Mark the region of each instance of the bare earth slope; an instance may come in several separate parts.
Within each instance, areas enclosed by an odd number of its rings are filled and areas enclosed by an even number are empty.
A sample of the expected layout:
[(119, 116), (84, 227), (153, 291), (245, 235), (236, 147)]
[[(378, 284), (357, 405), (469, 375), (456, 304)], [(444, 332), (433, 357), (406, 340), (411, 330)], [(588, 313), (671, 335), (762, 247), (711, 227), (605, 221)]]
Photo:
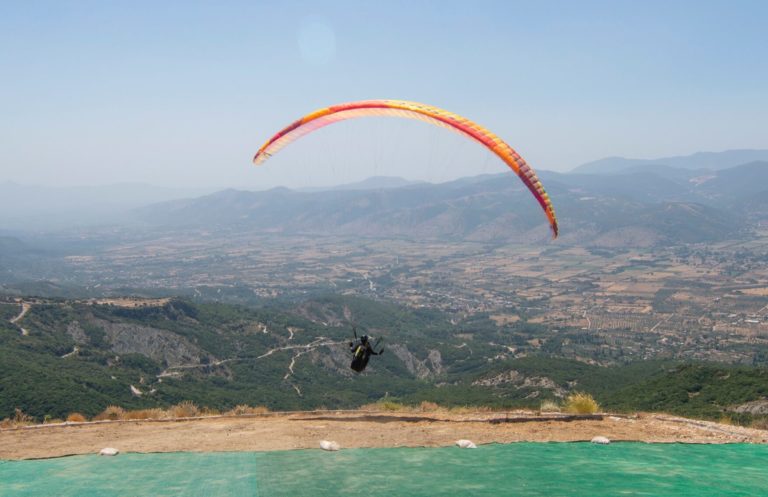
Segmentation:
[(0, 430), (0, 459), (23, 459), (94, 453), (105, 447), (114, 447), (124, 452), (221, 451), (261, 451), (318, 448), (320, 440), (335, 440), (342, 448), (363, 447), (446, 446), (454, 444), (457, 439), (469, 439), (479, 444), (527, 441), (589, 441), (595, 436), (605, 436), (612, 440), (628, 440), (649, 442), (722, 443), (768, 443), (768, 431), (751, 429), (661, 415), (642, 415), (634, 417), (598, 416), (586, 419), (557, 419), (555, 415), (536, 416), (530, 413), (443, 413), (312, 412), (243, 417), (218, 417), (177, 421), (128, 421), (48, 425)]

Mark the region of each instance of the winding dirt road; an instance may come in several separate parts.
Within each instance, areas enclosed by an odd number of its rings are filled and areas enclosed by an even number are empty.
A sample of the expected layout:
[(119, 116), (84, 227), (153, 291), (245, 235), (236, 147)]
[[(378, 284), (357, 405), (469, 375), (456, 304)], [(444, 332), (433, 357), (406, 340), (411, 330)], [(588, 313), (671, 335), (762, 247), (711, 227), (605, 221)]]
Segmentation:
[[(22, 320), (32, 307), (29, 303), (25, 302), (21, 302), (22, 308), (19, 314), (10, 320), (10, 323), (15, 324)], [(23, 336), (26, 336), (30, 333), (26, 329), (20, 326), (21, 332)]]

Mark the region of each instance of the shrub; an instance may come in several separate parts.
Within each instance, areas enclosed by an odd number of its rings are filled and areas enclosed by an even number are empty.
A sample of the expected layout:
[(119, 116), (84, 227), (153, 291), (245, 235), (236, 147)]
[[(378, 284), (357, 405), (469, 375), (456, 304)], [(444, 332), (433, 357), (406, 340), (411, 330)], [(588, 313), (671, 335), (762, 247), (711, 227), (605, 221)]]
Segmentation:
[(734, 425), (734, 422), (731, 416), (726, 415), (722, 415), (718, 421), (719, 424), (730, 425)]
[(402, 403), (386, 400), (379, 403), (380, 408), (386, 411), (401, 411), (405, 409), (405, 407)]
[(87, 421), (87, 420), (83, 414), (75, 412), (69, 414), (66, 419), (67, 422), (83, 422)]
[(24, 413), (20, 409), (16, 408), (13, 418), (6, 418), (0, 421), (0, 428), (6, 429), (11, 428), (32, 424), (34, 422), (34, 418)]
[(590, 394), (583, 392), (575, 392), (570, 395), (567, 398), (564, 405), (565, 411), (569, 413), (584, 414), (592, 414), (599, 411), (599, 405)]
[(34, 422), (34, 418), (26, 414), (20, 409), (16, 408), (12, 419), (12, 423), (16, 426), (20, 426), (32, 424)]
[(431, 412), (435, 411), (439, 409), (439, 405), (436, 403), (428, 401), (422, 401), (420, 405), (420, 410), (423, 412)]
[(764, 430), (768, 430), (768, 417), (762, 417), (758, 418), (754, 418), (751, 423), (750, 426), (752, 428)]
[(112, 421), (124, 419), (125, 414), (125, 410), (119, 406), (109, 405), (104, 411), (93, 418), (96, 421), (108, 420)]
[(546, 400), (541, 403), (540, 408), (540, 412), (560, 412), (561, 410), (560, 405), (553, 401), (549, 400)]
[(246, 404), (242, 404), (236, 406), (226, 413), (229, 415), (231, 415), (235, 416), (249, 414), (250, 412), (251, 407)]
[(193, 402), (189, 401), (183, 401), (178, 404), (174, 406), (172, 406), (169, 410), (170, 415), (175, 418), (185, 418), (194, 417), (199, 414), (199, 409)]

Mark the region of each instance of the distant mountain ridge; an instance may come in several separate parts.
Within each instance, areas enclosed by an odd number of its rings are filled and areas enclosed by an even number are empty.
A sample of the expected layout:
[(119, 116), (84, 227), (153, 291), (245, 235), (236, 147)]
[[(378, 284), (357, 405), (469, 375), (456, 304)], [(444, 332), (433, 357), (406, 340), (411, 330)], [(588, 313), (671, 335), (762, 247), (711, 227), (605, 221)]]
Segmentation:
[[(434, 184), (380, 176), (359, 182), (314, 190), (293, 190), (282, 187), (264, 191), (225, 190), (201, 196), (142, 185), (119, 185), (105, 188), (53, 189), (25, 187), (8, 183), (0, 184), (0, 229), (13, 236), (26, 231), (93, 225), (176, 228), (199, 227), (228, 227), (268, 233), (291, 233), (373, 237), (406, 237), (502, 243), (550, 239), (545, 218), (521, 182), (509, 171)], [(590, 163), (600, 172), (592, 173), (589, 164), (570, 173), (539, 171), (539, 175), (553, 200), (561, 227), (560, 243), (634, 247), (660, 244), (708, 242), (733, 237), (752, 226), (768, 224), (768, 159), (725, 168), (736, 159), (767, 155), (768, 151), (753, 150), (695, 154), (689, 157), (658, 159), (687, 167), (628, 159), (607, 159)]]
[(678, 156), (654, 159), (637, 159), (618, 157), (611, 157), (589, 162), (575, 168), (570, 172), (585, 174), (613, 174), (631, 168), (639, 166), (667, 166), (680, 169), (697, 169), (716, 170), (725, 169), (755, 161), (768, 161), (768, 150), (754, 149), (744, 149), (740, 150), (731, 150), (720, 152), (700, 152), (685, 156)]
[[(525, 188), (513, 174), (503, 174), (466, 178), (442, 184), (421, 184), (389, 189), (300, 192), (282, 188), (259, 192), (228, 190), (200, 198), (156, 204), (134, 212), (141, 223), (172, 228), (229, 226), (272, 233), (292, 233), (376, 237), (404, 237), (491, 242), (547, 241), (549, 235), (545, 218)], [(726, 239), (749, 227), (755, 215), (746, 195), (758, 196), (768, 189), (768, 162), (754, 162), (725, 170), (704, 172), (667, 167), (633, 168), (610, 175), (566, 174), (542, 171), (541, 177), (554, 201), (562, 229), (562, 243), (618, 247), (678, 243), (696, 243)]]

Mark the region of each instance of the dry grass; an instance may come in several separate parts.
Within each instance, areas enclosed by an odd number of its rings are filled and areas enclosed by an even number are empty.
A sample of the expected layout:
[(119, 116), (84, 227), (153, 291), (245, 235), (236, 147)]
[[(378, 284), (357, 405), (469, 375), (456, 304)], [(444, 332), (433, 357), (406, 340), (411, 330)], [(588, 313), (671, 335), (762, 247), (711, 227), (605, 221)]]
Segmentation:
[(172, 418), (186, 418), (195, 417), (200, 414), (200, 410), (193, 402), (189, 401), (183, 401), (178, 404), (168, 409), (168, 412)]
[(734, 421), (731, 417), (727, 415), (722, 415), (718, 421), (719, 424), (728, 425), (734, 425)]
[(485, 413), (490, 413), (505, 410), (502, 408), (495, 408), (488, 406), (457, 406), (449, 409), (449, 412), (456, 414), (462, 414)]
[(768, 430), (768, 417), (760, 417), (762, 418), (757, 418), (753, 419), (750, 425), (751, 428), (759, 429), (764, 430)]
[(559, 404), (550, 400), (546, 400), (541, 403), (540, 408), (540, 412), (557, 413), (561, 412), (561, 408)]
[(265, 406), (256, 406), (252, 408), (252, 414), (266, 414), (270, 412), (269, 408)]
[(124, 419), (125, 415), (125, 410), (121, 407), (113, 405), (109, 405), (104, 411), (93, 418), (94, 421), (112, 420), (111, 421)]
[(469, 414), (475, 412), (476, 409), (474, 407), (466, 406), (455, 406), (449, 408), (449, 412), (455, 414)]
[(380, 401), (363, 405), (358, 408), (359, 410), (364, 411), (407, 411), (412, 409), (400, 403), (389, 400), (380, 400)]
[(129, 411), (125, 413), (124, 419), (131, 420), (161, 419), (164, 419), (168, 417), (167, 411), (157, 408), (152, 409), (145, 409)]
[[(222, 415), (220, 410), (206, 407), (200, 408), (190, 401), (184, 401), (167, 409), (155, 408), (132, 410), (126, 410), (119, 406), (111, 405), (94, 417), (92, 421), (146, 420), (176, 419), (203, 416), (213, 416)], [(25, 414), (17, 408), (15, 415), (11, 418), (6, 418), (0, 421), (0, 428), (11, 428), (34, 424), (34, 418)], [(225, 413), (229, 415), (252, 414), (265, 414), (271, 412), (266, 406), (256, 406), (240, 405)], [(67, 416), (66, 421), (76, 423), (89, 421), (84, 415), (74, 411)], [(45, 418), (43, 424), (62, 423), (64, 420)]]
[(34, 424), (35, 421), (33, 417), (26, 414), (20, 409), (16, 408), (13, 417), (3, 419), (0, 423), (0, 428), (14, 428)]
[(250, 414), (251, 408), (248, 404), (242, 404), (236, 406), (230, 410), (226, 412), (227, 415), (231, 415), (236, 416)]
[(406, 406), (401, 403), (387, 400), (384, 400), (379, 403), (380, 408), (385, 411), (391, 411), (393, 412), (398, 411), (402, 411), (407, 410), (407, 406)]
[(200, 409), (200, 416), (216, 416), (221, 415), (221, 411), (220, 410), (215, 408), (204, 407)]
[(410, 412), (444, 412), (454, 414), (469, 414), (484, 413), (505, 412), (509, 408), (501, 407), (479, 406), (462, 406), (446, 407), (430, 401), (423, 401), (418, 405), (413, 406), (400, 403), (392, 400), (383, 399), (376, 402), (362, 405), (357, 408), (360, 411), (387, 411)]
[(590, 394), (583, 392), (575, 392), (568, 396), (564, 404), (564, 408), (565, 412), (577, 414), (593, 414), (599, 411), (599, 405)]
[(229, 411), (224, 414), (236, 416), (240, 415), (259, 414), (265, 414), (270, 412), (268, 408), (264, 406), (259, 406), (253, 407), (243, 404), (235, 407)]
[(34, 423), (34, 418), (26, 414), (20, 409), (16, 408), (14, 413), (14, 417), (12, 419), (15, 424), (20, 425), (26, 425)]

